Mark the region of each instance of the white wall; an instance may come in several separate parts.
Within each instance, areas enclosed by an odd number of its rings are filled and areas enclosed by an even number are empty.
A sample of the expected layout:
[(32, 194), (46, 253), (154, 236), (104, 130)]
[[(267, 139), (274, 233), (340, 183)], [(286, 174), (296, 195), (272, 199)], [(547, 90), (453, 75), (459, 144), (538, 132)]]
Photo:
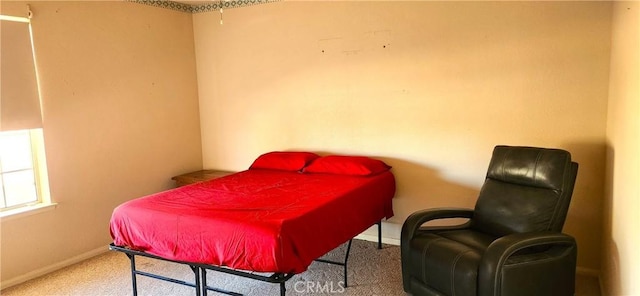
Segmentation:
[(397, 229), (410, 213), (421, 208), (443, 206), (472, 206), (484, 177), (493, 146), (501, 144), (567, 148), (581, 167), (564, 231), (577, 237), (580, 249), (578, 263), (583, 271), (597, 273), (600, 261), (601, 223), (605, 157), (605, 144), (610, 46), (611, 3), (603, 2), (317, 2), (280, 2), (224, 11), (224, 25), (220, 25), (218, 12), (194, 14), (194, 23), (204, 167), (237, 170), (246, 169), (257, 155), (272, 150), (307, 150), (319, 152), (370, 155), (384, 160), (394, 167), (398, 185), (394, 206), (396, 215), (387, 229)]

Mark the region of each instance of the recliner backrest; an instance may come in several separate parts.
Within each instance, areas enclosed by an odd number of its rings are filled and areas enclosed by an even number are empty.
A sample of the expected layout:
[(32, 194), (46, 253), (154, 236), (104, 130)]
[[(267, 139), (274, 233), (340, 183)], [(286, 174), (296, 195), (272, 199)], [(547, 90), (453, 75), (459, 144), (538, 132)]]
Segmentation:
[(495, 146), (487, 173), (486, 178), (475, 207), (474, 215), (471, 221), (471, 227), (480, 231), (497, 236), (501, 236), (513, 233), (550, 230), (560, 232), (564, 224), (573, 190), (578, 167), (577, 163), (571, 161), (571, 155), (566, 150), (529, 147)]

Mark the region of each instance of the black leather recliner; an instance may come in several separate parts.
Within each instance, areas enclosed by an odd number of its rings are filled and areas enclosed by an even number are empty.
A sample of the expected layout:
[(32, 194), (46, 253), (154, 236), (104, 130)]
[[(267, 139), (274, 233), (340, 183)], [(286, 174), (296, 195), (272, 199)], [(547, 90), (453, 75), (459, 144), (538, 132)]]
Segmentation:
[[(474, 209), (440, 208), (418, 211), (409, 216), (403, 225), (401, 236), (401, 259), (404, 291), (417, 295), (574, 295), (577, 246), (574, 238), (561, 232), (565, 221), (577, 174), (578, 164), (571, 161), (571, 154), (565, 150), (528, 147), (495, 146), (486, 177)], [(422, 225), (429, 221), (448, 218), (466, 218), (465, 223), (453, 226), (436, 226)]]

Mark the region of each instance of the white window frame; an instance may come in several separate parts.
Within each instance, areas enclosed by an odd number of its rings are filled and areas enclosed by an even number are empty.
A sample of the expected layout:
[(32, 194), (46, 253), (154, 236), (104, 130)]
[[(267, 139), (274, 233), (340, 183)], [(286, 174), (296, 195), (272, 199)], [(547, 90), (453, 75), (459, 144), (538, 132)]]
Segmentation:
[(27, 130), (30, 137), (33, 167), (36, 191), (37, 201), (30, 203), (0, 209), (0, 218), (3, 222), (9, 219), (29, 215), (54, 208), (57, 204), (52, 202), (50, 194), (44, 145), (44, 141), (42, 129), (33, 129)]

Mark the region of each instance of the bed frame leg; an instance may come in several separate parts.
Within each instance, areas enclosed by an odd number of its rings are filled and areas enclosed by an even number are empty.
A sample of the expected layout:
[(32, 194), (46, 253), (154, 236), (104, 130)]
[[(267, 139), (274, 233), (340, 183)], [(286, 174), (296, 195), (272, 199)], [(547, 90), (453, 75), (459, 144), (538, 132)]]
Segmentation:
[(348, 287), (348, 283), (347, 278), (348, 280), (347, 273), (347, 264), (351, 246), (352, 244), (352, 239), (350, 239), (348, 244), (346, 253), (345, 257), (344, 266), (344, 284), (345, 288)]
[(189, 266), (192, 270), (194, 272), (195, 278), (195, 284), (196, 296), (201, 296), (201, 287), (202, 287), (201, 283), (200, 272), (200, 268), (196, 266), (189, 265)]
[(377, 223), (378, 227), (378, 249), (382, 249), (382, 231), (382, 221), (378, 221)]
[(130, 254), (126, 254), (126, 255), (130, 260), (131, 270), (132, 282), (133, 296), (137, 296), (137, 288), (136, 273), (135, 260), (135, 256)]
[(319, 262), (343, 266), (344, 272), (344, 287), (348, 287), (347, 274), (347, 267), (348, 259), (353, 239), (350, 239), (348, 243), (346, 252), (345, 257), (343, 262), (335, 261), (320, 258), (313, 260)]
[(285, 284), (285, 282), (281, 282), (280, 285), (280, 294), (281, 296), (285, 296), (286, 289)]
[(208, 292), (206, 274), (206, 270), (205, 268), (201, 268), (201, 272), (202, 282), (201, 280), (202, 286), (202, 294), (203, 296), (207, 296)]

